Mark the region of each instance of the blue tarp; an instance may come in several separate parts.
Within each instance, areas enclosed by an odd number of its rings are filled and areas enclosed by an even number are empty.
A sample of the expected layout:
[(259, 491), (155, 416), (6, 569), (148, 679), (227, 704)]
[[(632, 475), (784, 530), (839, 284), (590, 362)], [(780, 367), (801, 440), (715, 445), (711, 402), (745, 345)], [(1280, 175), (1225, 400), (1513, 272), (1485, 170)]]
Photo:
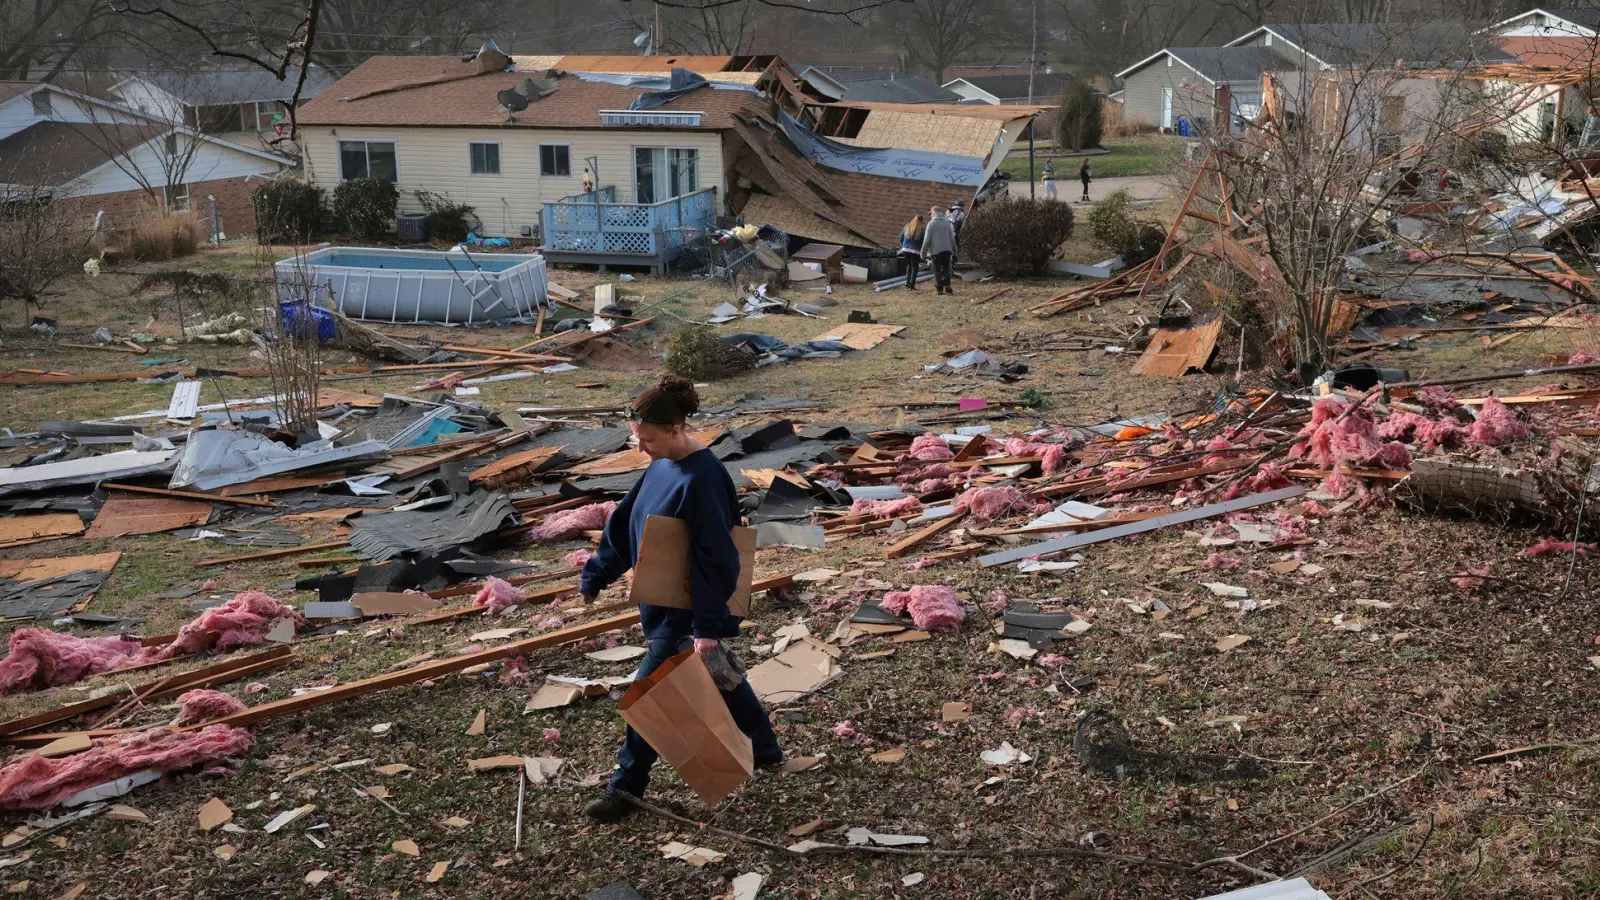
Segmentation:
[(840, 143), (814, 134), (787, 112), (782, 112), (780, 122), (786, 134), (800, 149), (805, 156), (820, 166), (856, 173), (979, 187), (985, 170), (984, 160), (979, 158), (902, 149), (882, 149), (859, 147)]

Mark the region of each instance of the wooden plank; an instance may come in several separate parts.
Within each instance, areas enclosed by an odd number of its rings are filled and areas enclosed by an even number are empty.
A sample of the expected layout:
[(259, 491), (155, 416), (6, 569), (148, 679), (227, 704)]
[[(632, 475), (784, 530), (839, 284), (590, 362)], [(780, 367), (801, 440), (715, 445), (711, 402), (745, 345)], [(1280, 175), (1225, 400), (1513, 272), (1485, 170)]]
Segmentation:
[(304, 545), (299, 547), (281, 548), (263, 552), (233, 557), (215, 558), (201, 561), (195, 565), (202, 567), (210, 567), (259, 560), (280, 558), (348, 546), (348, 541), (341, 540), (325, 543)]
[(208, 721), (182, 727), (182, 731), (193, 731), (214, 724), (242, 727), (271, 719), (300, 713), (317, 707), (386, 689), (441, 677), (477, 665), (581, 640), (630, 627), (639, 622), (639, 612), (630, 612), (621, 615), (570, 627), (497, 647), (423, 664), (398, 672), (381, 675), (252, 707), (241, 712)]
[[(104, 483), (102, 487), (111, 490), (145, 494), (176, 499), (184, 499), (258, 507), (276, 508), (275, 502), (250, 498), (222, 496), (188, 491), (157, 488), (119, 483)], [(327, 482), (325, 478), (314, 482), (319, 484)]]
[(1297, 486), (1238, 498), (1234, 500), (1170, 514), (1124, 525), (1021, 546), (979, 557), (980, 565), (987, 568), (1020, 560), (1036, 555), (1053, 554), (1083, 546), (1174, 526), (1299, 497), (1306, 493), (1305, 489)]
[(978, 299), (974, 300), (971, 305), (982, 305), (991, 301), (1012, 291), (1014, 289), (1008, 286)]
[(1182, 377), (1192, 368), (1203, 369), (1213, 353), (1220, 334), (1222, 320), (1219, 316), (1211, 322), (1186, 329), (1158, 329), (1143, 353), (1131, 369), (1131, 374), (1170, 377)]
[(883, 551), (884, 558), (890, 559), (899, 557), (921, 544), (953, 528), (967, 517), (965, 513), (956, 513), (937, 521), (891, 545)]
[(114, 494), (108, 497), (85, 535), (89, 539), (152, 534), (184, 527), (202, 525), (209, 521), (213, 508), (209, 502), (165, 497), (143, 497)]
[(62, 343), (57, 346), (66, 348), (77, 349), (98, 350), (123, 353), (128, 354), (141, 354), (146, 351), (119, 346), (91, 344)]
[(511, 434), (500, 438), (490, 439), (457, 449), (392, 472), (392, 477), (398, 480), (405, 480), (432, 471), (445, 463), (472, 457), (488, 451), (510, 446), (534, 436), (533, 430)]

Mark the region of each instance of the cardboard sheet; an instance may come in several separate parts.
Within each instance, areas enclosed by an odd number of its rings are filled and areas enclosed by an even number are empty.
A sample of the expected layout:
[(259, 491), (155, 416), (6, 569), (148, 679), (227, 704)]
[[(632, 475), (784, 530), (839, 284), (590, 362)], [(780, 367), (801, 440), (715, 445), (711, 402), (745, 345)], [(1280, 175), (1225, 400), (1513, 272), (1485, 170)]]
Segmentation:
[[(680, 519), (653, 515), (648, 517), (630, 590), (630, 602), (680, 609), (693, 609), (690, 594), (690, 538), (687, 524)], [(749, 615), (756, 543), (756, 529), (735, 526), (731, 533), (740, 555), (740, 573), (734, 595), (728, 600), (731, 613), (742, 618)]]
[(904, 330), (905, 326), (856, 323), (841, 323), (813, 337), (812, 341), (837, 341), (857, 350), (871, 349), (889, 338)]
[(619, 712), (627, 723), (649, 742), (708, 806), (715, 805), (744, 783), (755, 770), (751, 742), (739, 729), (702, 660), (691, 651), (672, 658), (643, 679), (630, 686), (619, 704)]
[(440, 605), (438, 601), (423, 594), (409, 594), (393, 592), (368, 592), (355, 594), (350, 601), (365, 617), (385, 615), (408, 615), (436, 611)]
[(805, 692), (816, 690), (842, 676), (843, 672), (836, 662), (837, 648), (811, 638), (805, 638), (792, 644), (777, 656), (750, 669), (747, 674), (747, 679), (758, 696), (765, 702), (777, 704), (803, 700)]

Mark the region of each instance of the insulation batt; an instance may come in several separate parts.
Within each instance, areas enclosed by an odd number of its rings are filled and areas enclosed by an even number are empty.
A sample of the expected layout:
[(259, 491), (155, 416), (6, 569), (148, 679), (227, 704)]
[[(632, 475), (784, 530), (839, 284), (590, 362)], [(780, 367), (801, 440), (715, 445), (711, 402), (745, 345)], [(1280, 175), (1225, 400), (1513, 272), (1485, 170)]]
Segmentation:
[(940, 460), (953, 458), (954, 454), (944, 440), (937, 435), (929, 433), (925, 433), (915, 438), (908, 452), (911, 458), (922, 460)]
[(1464, 442), (1468, 432), (1452, 420), (1436, 420), (1408, 412), (1398, 412), (1390, 415), (1379, 428), (1377, 434), (1381, 438), (1416, 444), (1425, 451), (1456, 447)]
[(881, 608), (897, 616), (909, 612), (917, 629), (931, 633), (954, 633), (960, 630), (965, 620), (966, 614), (952, 589), (941, 586), (917, 585), (903, 591), (888, 592), (883, 599)]
[(1042, 456), (1042, 474), (1047, 477), (1056, 474), (1063, 467), (1068, 449), (1061, 444), (1033, 442), (1018, 438), (1012, 438), (1005, 441), (1004, 448), (1008, 455), (1021, 457), (1034, 456)]
[(1298, 434), (1306, 440), (1291, 449), (1291, 457), (1305, 458), (1322, 468), (1341, 466), (1402, 470), (1411, 468), (1411, 455), (1406, 446), (1396, 441), (1380, 442), (1373, 413), (1364, 407), (1356, 409), (1341, 419), (1348, 405), (1342, 401), (1326, 398), (1313, 404), (1312, 419)]
[[(980, 523), (987, 523), (1013, 511), (1033, 511), (1035, 507), (1018, 488), (1011, 486), (989, 486), (970, 489), (959, 496), (954, 506), (956, 513), (967, 513)], [(1049, 509), (1049, 504), (1044, 504), (1045, 509)]]
[(603, 501), (552, 514), (541, 524), (528, 532), (528, 541), (553, 541), (576, 537), (584, 531), (602, 530), (617, 505), (615, 501)]
[(587, 562), (591, 558), (595, 555), (592, 551), (585, 549), (571, 551), (565, 558), (568, 565), (573, 568), (582, 568)]
[(243, 711), (247, 708), (243, 702), (225, 693), (207, 689), (197, 689), (186, 692), (177, 699), (181, 708), (175, 724), (182, 726), (212, 721)]
[(855, 500), (850, 507), (849, 516), (869, 516), (874, 519), (888, 519), (909, 515), (921, 511), (923, 504), (915, 497), (906, 497), (896, 500), (881, 500), (862, 498)]
[(152, 655), (153, 660), (165, 660), (201, 652), (223, 652), (263, 643), (267, 632), (281, 619), (298, 617), (293, 609), (259, 590), (248, 590), (220, 606), (206, 610), (180, 630), (175, 640)]
[(521, 590), (502, 579), (491, 575), (474, 596), (474, 606), (486, 607), (491, 614), (498, 614), (507, 609), (525, 602), (526, 596)]
[(180, 732), (163, 727), (102, 740), (88, 751), (61, 758), (46, 758), (34, 753), (0, 770), (0, 809), (38, 809), (51, 807), (78, 792), (149, 768), (165, 773), (242, 756), (252, 747), (253, 737), (246, 729), (214, 724), (193, 732)]
[(1468, 433), (1472, 441), (1489, 446), (1499, 446), (1520, 439), (1524, 439), (1530, 436), (1529, 428), (1519, 420), (1514, 411), (1495, 398), (1487, 398), (1477, 413), (1477, 418)]
[(1562, 541), (1546, 537), (1524, 551), (1524, 555), (1531, 557), (1539, 556), (1548, 553), (1576, 554), (1586, 558), (1595, 554), (1600, 545), (1593, 543), (1586, 543), (1570, 541)]
[(21, 689), (35, 689), (70, 684), (90, 675), (107, 672), (131, 664), (141, 651), (137, 641), (124, 641), (115, 637), (83, 638), (42, 629), (25, 628), (12, 633), (9, 642), (9, 654), (0, 663), (0, 693)]

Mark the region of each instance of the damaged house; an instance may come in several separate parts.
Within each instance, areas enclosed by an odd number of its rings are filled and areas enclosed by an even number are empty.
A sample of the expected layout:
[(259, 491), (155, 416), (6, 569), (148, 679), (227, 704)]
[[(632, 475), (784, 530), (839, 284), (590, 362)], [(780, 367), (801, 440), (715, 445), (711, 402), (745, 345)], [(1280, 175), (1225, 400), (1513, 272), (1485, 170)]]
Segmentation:
[(485, 236), (537, 238), (553, 262), (646, 266), (661, 272), (696, 231), (709, 227), (718, 215), (734, 215), (813, 240), (869, 248), (893, 248), (903, 222), (932, 206), (972, 200), (1039, 108), (836, 102), (811, 88), (776, 57), (650, 57), (544, 56), (511, 58), (489, 45), (467, 62), (453, 57), (373, 57), (304, 106), (299, 115), (307, 176), (329, 191), (344, 179), (385, 177), (398, 187), (401, 212), (422, 212), (419, 191), (473, 206)]

